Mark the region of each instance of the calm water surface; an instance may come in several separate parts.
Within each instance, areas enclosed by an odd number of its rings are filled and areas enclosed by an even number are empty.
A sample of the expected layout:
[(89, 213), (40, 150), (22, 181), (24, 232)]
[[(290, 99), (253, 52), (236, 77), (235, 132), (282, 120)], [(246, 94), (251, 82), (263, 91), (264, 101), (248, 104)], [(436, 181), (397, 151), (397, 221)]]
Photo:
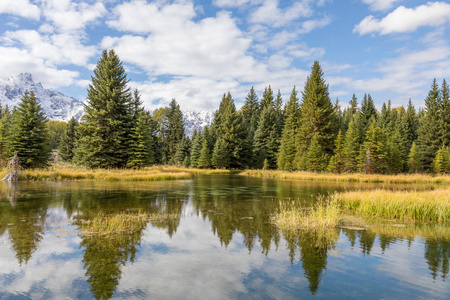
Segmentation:
[[(0, 184), (0, 299), (53, 299), (90, 298), (153, 299), (369, 299), (450, 299), (449, 273), (450, 241), (450, 226), (409, 225), (405, 228), (396, 225), (364, 230), (339, 229), (323, 232), (302, 232), (296, 235), (285, 234), (269, 223), (279, 204), (278, 201), (300, 200), (310, 205), (316, 195), (340, 190), (381, 187), (380, 185), (266, 180), (232, 176), (200, 176), (193, 180), (147, 183), (81, 182)], [(114, 237), (95, 237), (82, 233), (83, 220), (91, 220), (100, 212), (113, 213), (140, 211), (151, 213), (164, 213), (172, 215), (171, 219), (148, 222), (125, 235)], [(387, 186), (391, 188), (409, 188), (404, 186)]]

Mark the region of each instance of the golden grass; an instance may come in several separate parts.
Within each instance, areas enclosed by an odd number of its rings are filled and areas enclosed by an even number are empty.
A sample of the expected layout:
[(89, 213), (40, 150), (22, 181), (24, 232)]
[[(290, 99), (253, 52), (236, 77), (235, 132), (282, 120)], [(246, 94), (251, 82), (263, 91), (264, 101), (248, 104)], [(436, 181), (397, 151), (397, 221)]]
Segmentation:
[(307, 208), (301, 206), (301, 202), (297, 201), (285, 202), (280, 202), (279, 212), (272, 218), (273, 223), (283, 230), (292, 231), (303, 229), (320, 229), (333, 228), (338, 225), (341, 211), (338, 205), (332, 201), (326, 200), (322, 197), (320, 197), (313, 207)]
[(395, 191), (379, 189), (375, 190), (357, 191), (352, 191), (332, 194), (328, 197), (328, 201), (340, 204), (345, 211), (353, 212), (359, 215), (395, 219), (408, 219), (424, 221), (433, 221), (444, 222), (450, 220), (450, 188), (443, 188), (441, 189), (422, 191)]
[(113, 235), (130, 232), (144, 228), (149, 220), (160, 222), (169, 220), (176, 217), (175, 215), (163, 214), (157, 214), (159, 213), (151, 214), (139, 212), (137, 213), (127, 213), (109, 214), (99, 213), (94, 219), (81, 222), (82, 233), (85, 235)]
[(323, 181), (352, 182), (369, 183), (411, 183), (446, 184), (450, 184), (450, 175), (437, 175), (435, 176), (427, 174), (403, 174), (393, 175), (371, 174), (360, 174), (356, 173), (352, 174), (315, 173), (311, 172), (293, 172), (270, 170), (247, 170), (240, 173), (240, 175), (254, 177), (265, 178), (288, 179)]
[[(188, 179), (195, 175), (204, 174), (228, 174), (229, 170), (196, 169), (186, 168), (182, 168), (174, 166), (155, 166), (138, 169), (91, 169), (70, 164), (58, 163), (47, 168), (41, 169), (30, 169), (22, 170), (19, 174), (19, 180), (55, 181), (82, 180), (128, 181), (160, 181), (165, 180)], [(0, 174), (2, 177), (5, 171), (3, 170)]]

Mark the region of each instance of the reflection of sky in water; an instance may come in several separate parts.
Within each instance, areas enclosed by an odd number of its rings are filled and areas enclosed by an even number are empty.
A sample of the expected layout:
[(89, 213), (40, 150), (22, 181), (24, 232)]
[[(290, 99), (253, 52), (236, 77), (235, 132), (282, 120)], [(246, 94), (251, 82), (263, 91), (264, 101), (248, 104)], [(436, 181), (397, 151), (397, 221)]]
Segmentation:
[[(121, 268), (121, 277), (113, 298), (140, 299), (144, 298), (161, 299), (211, 299), (260, 298), (288, 299), (309, 298), (326, 299), (370, 298), (411, 299), (450, 299), (450, 286), (439, 276), (433, 279), (424, 256), (425, 247), (424, 240), (416, 239), (409, 244), (405, 239), (396, 239), (383, 251), (380, 245), (380, 238), (376, 237), (369, 254), (363, 254), (358, 236), (353, 247), (348, 237), (341, 232), (334, 249), (327, 250), (326, 268), (321, 271), (320, 283), (315, 296), (311, 294), (298, 248), (291, 266), (287, 242), (282, 238), (277, 248), (273, 241), (266, 257), (257, 237), (251, 252), (244, 244), (244, 236), (235, 230), (231, 242), (225, 247), (213, 231), (210, 220), (198, 214), (192, 203), (188, 201), (183, 204), (180, 223), (172, 237), (167, 234), (167, 229), (159, 229), (149, 224), (142, 235), (134, 263), (126, 262)], [(62, 299), (67, 298), (92, 298), (90, 287), (86, 280), (83, 258), (84, 250), (80, 245), (81, 240), (62, 207), (54, 203), (47, 210), (44, 235), (27, 264), (19, 264), (7, 231), (0, 237), (0, 298)]]

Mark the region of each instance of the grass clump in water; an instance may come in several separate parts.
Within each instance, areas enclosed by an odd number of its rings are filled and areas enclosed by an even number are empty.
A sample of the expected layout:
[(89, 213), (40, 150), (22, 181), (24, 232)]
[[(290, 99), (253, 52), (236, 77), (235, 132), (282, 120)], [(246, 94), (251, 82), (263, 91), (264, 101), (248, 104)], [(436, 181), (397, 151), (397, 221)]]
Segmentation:
[(318, 200), (312, 207), (308, 208), (303, 207), (299, 201), (283, 202), (280, 203), (279, 211), (273, 218), (273, 223), (283, 230), (295, 231), (301, 229), (327, 229), (336, 227), (338, 225), (341, 213), (341, 210), (335, 201), (331, 201), (322, 196), (319, 196)]
[(139, 212), (137, 213), (124, 213), (110, 214), (100, 213), (91, 220), (82, 221), (81, 224), (82, 231), (84, 235), (116, 235), (139, 230), (145, 227), (148, 221), (166, 221), (176, 216), (165, 214), (151, 214)]
[(377, 189), (378, 190), (342, 192), (344, 193), (336, 193), (328, 197), (329, 202), (339, 203), (344, 210), (364, 216), (388, 218), (393, 219), (409, 219), (423, 221), (431, 221), (444, 222), (450, 220), (450, 189), (441, 189), (425, 191), (396, 191)]

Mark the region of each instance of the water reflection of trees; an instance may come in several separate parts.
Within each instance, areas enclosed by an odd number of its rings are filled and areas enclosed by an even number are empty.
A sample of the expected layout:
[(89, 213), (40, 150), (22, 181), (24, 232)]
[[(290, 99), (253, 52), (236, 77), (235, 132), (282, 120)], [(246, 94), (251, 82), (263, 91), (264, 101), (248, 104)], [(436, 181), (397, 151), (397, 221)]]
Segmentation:
[[(20, 265), (27, 264), (35, 251), (44, 234), (44, 228), (48, 206), (48, 201), (43, 198), (35, 197), (31, 199), (26, 195), (16, 195), (21, 193), (15, 183), (8, 183), (2, 182), (0, 189), (0, 217), (0, 235), (3, 235), (7, 230), (12, 244), (12, 248), (16, 255), (17, 260)], [(8, 201), (6, 204), (4, 200)]]

